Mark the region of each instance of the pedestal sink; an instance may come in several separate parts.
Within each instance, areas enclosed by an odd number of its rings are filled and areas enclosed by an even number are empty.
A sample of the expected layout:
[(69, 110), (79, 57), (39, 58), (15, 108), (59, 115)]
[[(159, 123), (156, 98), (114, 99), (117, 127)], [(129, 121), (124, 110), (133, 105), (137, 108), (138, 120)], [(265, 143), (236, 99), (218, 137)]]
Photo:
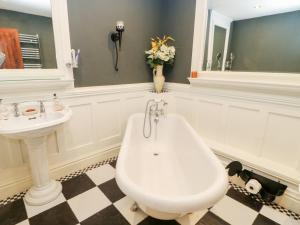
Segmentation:
[(0, 135), (15, 139), (23, 139), (28, 149), (28, 152), (33, 182), (33, 187), (25, 194), (25, 200), (28, 204), (37, 206), (46, 204), (56, 199), (60, 194), (62, 190), (62, 185), (58, 182), (50, 179), (49, 173), (46, 142), (47, 136), (56, 130), (59, 126), (67, 121), (71, 118), (72, 113), (70, 109), (66, 109), (58, 112), (48, 110), (44, 113), (40, 115), (38, 114), (29, 117), (27, 116), (11, 117), (7, 120), (0, 120)]

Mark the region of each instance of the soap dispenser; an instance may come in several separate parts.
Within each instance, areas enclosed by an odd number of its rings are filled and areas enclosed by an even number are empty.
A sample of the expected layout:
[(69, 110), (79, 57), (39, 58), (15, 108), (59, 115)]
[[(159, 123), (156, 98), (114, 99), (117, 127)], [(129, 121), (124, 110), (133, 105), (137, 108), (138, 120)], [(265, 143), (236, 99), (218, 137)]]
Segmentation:
[(2, 103), (3, 99), (0, 99), (0, 120), (4, 120), (8, 119), (9, 113), (9, 111), (7, 107)]
[(64, 107), (60, 102), (55, 92), (53, 95), (54, 99), (53, 97), (53, 110), (56, 111), (60, 111), (64, 110)]

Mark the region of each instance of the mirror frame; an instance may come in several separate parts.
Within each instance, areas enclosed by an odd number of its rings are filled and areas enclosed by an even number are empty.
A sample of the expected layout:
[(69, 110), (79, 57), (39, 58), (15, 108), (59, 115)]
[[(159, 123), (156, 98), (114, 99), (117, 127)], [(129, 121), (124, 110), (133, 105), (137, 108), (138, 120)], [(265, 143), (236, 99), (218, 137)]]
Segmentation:
[(7, 90), (7, 91), (13, 87), (30, 85), (34, 81), (41, 90), (43, 85), (47, 83), (47, 88), (50, 88), (52, 82), (54, 86), (74, 86), (73, 69), (66, 65), (71, 62), (71, 49), (68, 14), (67, 0), (51, 0), (53, 32), (54, 34), (57, 68), (55, 69), (14, 69), (0, 70), (0, 92)]
[(232, 19), (221, 14), (213, 10), (211, 12), (211, 17), (209, 27), (209, 36), (208, 49), (207, 62), (208, 62), (212, 63), (213, 59), (212, 58), (213, 56), (214, 40), (215, 26), (217, 26), (225, 29), (226, 31), (226, 36), (224, 46), (223, 58), (222, 67), (222, 71), (225, 71), (225, 64), (226, 62), (228, 49), (230, 32), (231, 27)]

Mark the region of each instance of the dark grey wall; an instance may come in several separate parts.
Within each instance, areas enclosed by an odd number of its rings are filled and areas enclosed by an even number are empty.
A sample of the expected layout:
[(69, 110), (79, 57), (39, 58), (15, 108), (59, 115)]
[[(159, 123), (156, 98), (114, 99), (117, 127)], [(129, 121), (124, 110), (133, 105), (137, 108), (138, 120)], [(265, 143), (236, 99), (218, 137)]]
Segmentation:
[(167, 34), (172, 36), (176, 40), (175, 44), (177, 52), (176, 55), (176, 60), (173, 68), (166, 68), (165, 70), (166, 80), (169, 82), (184, 83), (188, 83), (187, 77), (190, 77), (193, 40), (194, 28), (195, 12), (196, 0), (161, 0), (163, 3), (163, 9), (162, 30), (163, 34)]
[(233, 64), (233, 70), (242, 71), (283, 72), (300, 72), (300, 31), (299, 27), (300, 21), (300, 11), (287, 13), (239, 21), (234, 21), (233, 26), (231, 48), (229, 51), (234, 53), (236, 57)]
[[(152, 73), (149, 67), (145, 62), (144, 51), (150, 49), (150, 38), (159, 35), (170, 34), (176, 39), (177, 59), (174, 68), (165, 70), (167, 81), (187, 83), (186, 77), (189, 76), (191, 64), (193, 31), (194, 27), (194, 22), (195, 0), (100, 0), (68, 0), (71, 40), (72, 48), (81, 50), (80, 68), (74, 70), (75, 82), (75, 87), (88, 86), (122, 84), (146, 82), (152, 81)], [(113, 50), (114, 52), (113, 44), (110, 39), (109, 33), (114, 30), (115, 24), (117, 20), (124, 20), (126, 29), (123, 39), (122, 51), (120, 57), (119, 72), (114, 72)]]
[(52, 22), (51, 18), (22, 13), (0, 9), (0, 27), (9, 28), (13, 28), (18, 29), (19, 33), (30, 34), (39, 34), (40, 38), (41, 48), (41, 55), (43, 66), (43, 68), (57, 68), (55, 49), (54, 38)]
[[(80, 67), (74, 70), (75, 82), (75, 86), (79, 87), (86, 86), (108, 85), (147, 82), (152, 80), (152, 73), (145, 61), (144, 51), (150, 49), (150, 38), (160, 34), (161, 12), (161, 0), (88, 0), (68, 0), (71, 41), (72, 48), (77, 49), (81, 49)], [(110, 32), (115, 30), (115, 25), (117, 20), (124, 20), (126, 30), (123, 36), (122, 50), (120, 54), (119, 72), (114, 71), (114, 62), (113, 57), (115, 49), (110, 38)]]

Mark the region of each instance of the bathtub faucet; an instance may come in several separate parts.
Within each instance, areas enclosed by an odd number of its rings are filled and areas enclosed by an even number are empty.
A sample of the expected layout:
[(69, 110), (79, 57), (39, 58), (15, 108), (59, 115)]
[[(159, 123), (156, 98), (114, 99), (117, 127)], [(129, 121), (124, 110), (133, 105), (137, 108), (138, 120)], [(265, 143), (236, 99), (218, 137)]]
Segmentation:
[[(154, 105), (153, 103), (150, 107), (150, 115), (154, 116), (155, 118), (154, 117), (154, 122), (157, 124), (159, 121), (159, 117), (164, 115), (165, 114), (164, 110), (164, 106), (168, 105), (167, 104), (164, 100), (160, 99), (162, 100), (154, 100)], [(163, 108), (159, 108), (160, 103), (164, 104), (163, 105)]]
[[(158, 124), (160, 117), (161, 116), (165, 115), (165, 111), (164, 109), (168, 104), (167, 102), (162, 99), (152, 99), (147, 102), (147, 103), (144, 120), (143, 133), (144, 137), (147, 138), (151, 137), (152, 129), (152, 116), (154, 116), (154, 120), (155, 124)], [(145, 130), (147, 118), (148, 115), (149, 121), (149, 132), (150, 133), (146, 134)], [(160, 107), (161, 103), (163, 107)]]

